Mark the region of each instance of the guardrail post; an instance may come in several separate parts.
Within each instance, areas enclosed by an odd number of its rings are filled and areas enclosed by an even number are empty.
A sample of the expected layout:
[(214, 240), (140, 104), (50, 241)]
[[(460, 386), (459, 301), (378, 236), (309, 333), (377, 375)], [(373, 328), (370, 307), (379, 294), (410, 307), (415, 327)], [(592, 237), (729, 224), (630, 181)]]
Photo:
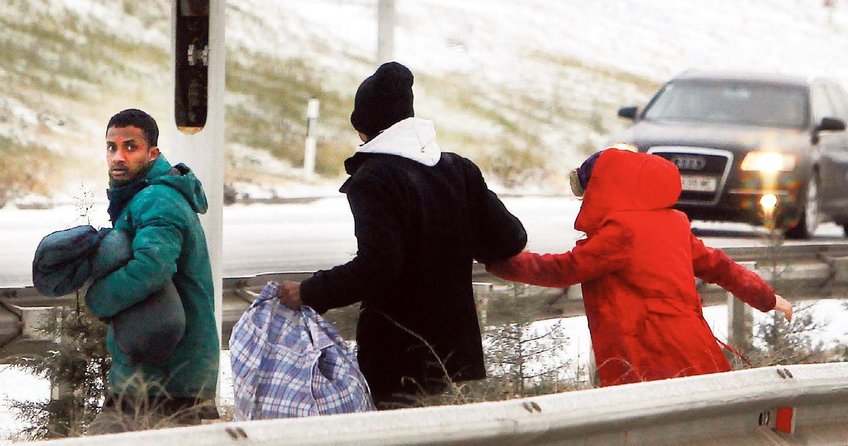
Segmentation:
[(832, 280), (838, 283), (848, 282), (848, 257), (831, 257), (831, 263), (833, 270), (833, 276)]
[(741, 352), (745, 354), (751, 351), (753, 347), (753, 312), (751, 307), (730, 293), (727, 293), (728, 335), (728, 344)]
[[(727, 310), (728, 336), (727, 343), (741, 353), (746, 354), (752, 351), (753, 347), (753, 311), (751, 307), (731, 294), (727, 292)], [(739, 262), (738, 263), (748, 269), (756, 272), (756, 262), (751, 261)], [(763, 277), (765, 280), (774, 281), (773, 273), (771, 277)]]
[(4, 305), (0, 305), (0, 348), (4, 347), (10, 342), (21, 334), (22, 326), (20, 317), (12, 311), (11, 311)]
[(591, 340), (589, 342), (588, 354), (589, 356), (589, 365), (588, 374), (589, 380), (593, 388), (597, 388), (601, 387), (600, 378), (598, 374), (597, 367), (596, 359), (593, 348)]
[(475, 301), (478, 311), (480, 325), (485, 327), (487, 318), (487, 309), (490, 297), (493, 291), (493, 284), (486, 282), (474, 282), (472, 284)]
[[(67, 400), (73, 396), (73, 388), (67, 377), (50, 376), (50, 398), (51, 402)], [(44, 317), (53, 317), (61, 328), (66, 322), (62, 316), (62, 307), (54, 307), (40, 313), (36, 313), (37, 317), (41, 318), (38, 323), (31, 326), (28, 331), (34, 335), (37, 332), (41, 334), (42, 338), (49, 338), (48, 334), (40, 332), (40, 327), (44, 325)], [(66, 431), (68, 426), (63, 426), (63, 420), (59, 419), (54, 419), (49, 427), (50, 432), (61, 433)], [(62, 345), (69, 342), (68, 335), (61, 329), (62, 333), (53, 339), (57, 344)]]

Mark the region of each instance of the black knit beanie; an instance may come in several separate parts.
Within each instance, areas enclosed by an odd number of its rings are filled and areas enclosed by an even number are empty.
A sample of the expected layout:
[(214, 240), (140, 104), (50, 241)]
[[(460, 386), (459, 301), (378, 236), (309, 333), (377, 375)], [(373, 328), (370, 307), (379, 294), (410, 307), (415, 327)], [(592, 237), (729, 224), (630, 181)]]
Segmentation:
[(370, 139), (401, 120), (414, 116), (412, 87), (414, 78), (410, 70), (402, 64), (395, 62), (388, 62), (380, 66), (375, 73), (364, 80), (359, 87), (355, 96), (354, 109), (350, 117), (351, 123), (356, 130), (364, 134)]

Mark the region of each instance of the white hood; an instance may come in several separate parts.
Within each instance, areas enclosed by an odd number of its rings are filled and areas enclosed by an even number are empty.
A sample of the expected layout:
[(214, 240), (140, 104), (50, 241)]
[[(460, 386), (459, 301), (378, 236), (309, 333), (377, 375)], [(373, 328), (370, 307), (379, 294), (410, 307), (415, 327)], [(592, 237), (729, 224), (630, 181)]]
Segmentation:
[(427, 166), (434, 166), (439, 162), (441, 155), (441, 149), (435, 141), (435, 129), (433, 123), (427, 120), (411, 117), (398, 122), (385, 130), (368, 142), (358, 147), (357, 152), (398, 155), (418, 162)]

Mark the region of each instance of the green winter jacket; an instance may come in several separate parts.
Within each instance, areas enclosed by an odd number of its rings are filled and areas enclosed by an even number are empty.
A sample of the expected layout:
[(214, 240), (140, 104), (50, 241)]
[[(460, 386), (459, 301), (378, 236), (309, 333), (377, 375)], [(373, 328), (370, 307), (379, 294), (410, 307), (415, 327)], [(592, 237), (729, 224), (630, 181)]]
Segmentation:
[(126, 265), (93, 284), (86, 294), (86, 303), (91, 313), (100, 318), (109, 318), (146, 298), (172, 279), (185, 309), (186, 332), (173, 354), (165, 361), (157, 364), (143, 363), (134, 364), (117, 346), (111, 325), (107, 333), (107, 348), (112, 358), (109, 380), (111, 392), (117, 395), (126, 394), (206, 399), (215, 397), (220, 353), (218, 333), (214, 315), (214, 296), (210, 262), (204, 233), (197, 214), (205, 213), (208, 206), (201, 183), (187, 167), (181, 164), (173, 167), (161, 154), (143, 179), (123, 187), (113, 187), (108, 192), (110, 202), (109, 211), (114, 229), (125, 231), (132, 240), (132, 258)]

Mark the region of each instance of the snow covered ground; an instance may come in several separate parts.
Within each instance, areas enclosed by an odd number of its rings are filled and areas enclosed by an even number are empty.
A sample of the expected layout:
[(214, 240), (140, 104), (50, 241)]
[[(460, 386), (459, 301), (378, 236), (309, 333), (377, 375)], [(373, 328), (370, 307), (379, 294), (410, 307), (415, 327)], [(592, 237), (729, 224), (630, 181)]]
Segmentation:
[(0, 445), (5, 444), (9, 437), (21, 431), (26, 425), (17, 419), (10, 407), (10, 401), (30, 401), (49, 399), (50, 391), (48, 382), (25, 372), (0, 364), (0, 374), (3, 383), (0, 387)]

